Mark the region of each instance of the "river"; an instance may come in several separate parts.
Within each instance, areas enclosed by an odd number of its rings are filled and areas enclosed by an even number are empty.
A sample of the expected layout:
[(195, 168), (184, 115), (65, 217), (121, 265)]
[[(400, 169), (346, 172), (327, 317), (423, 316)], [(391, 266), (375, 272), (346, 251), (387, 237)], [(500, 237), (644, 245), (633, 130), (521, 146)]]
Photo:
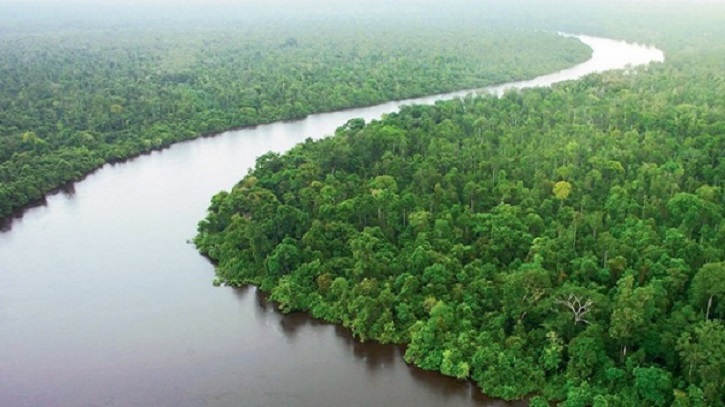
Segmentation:
[[(242, 289), (212, 287), (213, 266), (186, 241), (194, 236), (197, 221), (203, 218), (211, 196), (222, 189), (228, 189), (254, 165), (254, 158), (268, 151), (285, 151), (306, 138), (327, 135), (351, 118), (375, 119), (408, 103), (429, 103), (470, 93), (466, 91), (311, 116), (303, 120), (259, 126), (186, 142), (122, 163), (103, 167), (73, 186), (48, 198), (44, 205), (31, 208), (0, 233), (0, 406), (463, 406), (506, 405), (483, 397), (473, 385), (405, 365), (399, 347), (357, 343), (343, 329), (299, 315), (281, 316), (253, 287)], [(661, 50), (605, 39), (582, 36), (578, 37), (594, 50), (592, 59), (576, 67), (528, 81), (497, 86), (488, 90), (499, 93), (505, 88), (543, 86), (594, 72), (664, 60)]]

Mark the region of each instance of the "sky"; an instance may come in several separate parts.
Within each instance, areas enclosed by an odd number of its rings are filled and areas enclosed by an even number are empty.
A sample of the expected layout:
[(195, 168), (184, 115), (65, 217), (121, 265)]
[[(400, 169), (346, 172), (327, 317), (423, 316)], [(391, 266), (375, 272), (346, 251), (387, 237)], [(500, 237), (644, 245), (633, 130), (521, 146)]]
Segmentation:
[[(599, 4), (613, 5), (651, 2), (674, 7), (678, 4), (711, 4), (725, 5), (725, 0), (0, 0), (0, 21), (16, 23), (77, 21), (116, 21), (131, 19), (135, 21), (152, 21), (173, 19), (187, 21), (191, 19), (226, 20), (262, 15), (278, 17), (285, 15), (291, 18), (309, 12), (324, 16), (334, 12), (353, 15), (359, 11), (386, 13), (392, 13), (408, 11), (429, 13), (474, 10), (486, 12), (492, 7), (508, 10), (517, 8), (533, 14), (549, 3), (561, 10), (567, 10)], [(722, 14), (725, 22), (725, 8)], [(0, 23), (0, 33), (4, 29)]]
[[(356, 4), (363, 4), (369, 2), (362, 0), (267, 0), (262, 1), (258, 0), (0, 0), (0, 3), (20, 3), (24, 4), (33, 3), (40, 4), (44, 3), (49, 4), (107, 4), (138, 5), (161, 4), (173, 5), (188, 4), (203, 5), (212, 4), (235, 5), (258, 5), (261, 3), (272, 5), (276, 3), (282, 4), (289, 3), (293, 3), (297, 4), (310, 2), (320, 4), (330, 3), (339, 4), (351, 3)], [(669, 3), (673, 2), (686, 3), (720, 3), (725, 4), (725, 0), (617, 0), (627, 2), (648, 2)], [(396, 0), (391, 3), (419, 3), (424, 2), (421, 0)], [(597, 2), (606, 1), (610, 2), (613, 0), (576, 0), (579, 2)], [(506, 2), (506, 0), (498, 0), (502, 2)]]

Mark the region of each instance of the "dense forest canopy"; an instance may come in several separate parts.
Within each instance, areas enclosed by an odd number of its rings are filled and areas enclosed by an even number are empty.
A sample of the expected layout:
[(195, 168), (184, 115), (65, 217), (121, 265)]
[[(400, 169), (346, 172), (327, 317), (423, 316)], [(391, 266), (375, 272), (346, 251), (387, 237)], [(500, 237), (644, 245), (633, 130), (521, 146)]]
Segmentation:
[[(606, 73), (545, 89), (510, 92), (501, 98), (478, 96), (426, 106), (411, 106), (370, 123), (352, 119), (329, 138), (304, 143), (284, 154), (266, 154), (232, 190), (216, 195), (195, 239), (197, 247), (216, 262), (219, 282), (234, 285), (253, 283), (268, 291), (284, 312), (300, 310), (347, 327), (360, 339), (406, 344), (405, 360), (418, 366), (477, 383), (485, 394), (506, 399), (530, 398), (531, 406), (547, 406), (551, 400), (570, 406), (725, 406), (725, 90), (725, 6), (717, 4), (622, 4), (624, 11), (586, 2), (583, 9), (603, 11), (595, 18), (578, 23), (600, 34), (655, 44), (667, 51), (667, 63), (640, 69)], [(564, 17), (541, 16), (540, 25), (558, 21), (575, 30), (581, 8)]]
[[(555, 34), (483, 25), (469, 19), (457, 22), (445, 13), (435, 16), (412, 13), (406, 17), (365, 13), (333, 13), (323, 8), (298, 15), (257, 6), (223, 16), (216, 8), (192, 17), (194, 8), (151, 8), (148, 15), (125, 8), (97, 6), (63, 18), (31, 14), (27, 5), (0, 6), (0, 102), (0, 219), (62, 184), (75, 180), (104, 163), (117, 161), (180, 141), (237, 127), (300, 118), (313, 113), (530, 78), (575, 64), (588, 58), (591, 51), (575, 39), (559, 37)], [(167, 10), (172, 16), (155, 20), (161, 10)], [(70, 12), (58, 8), (60, 16)]]

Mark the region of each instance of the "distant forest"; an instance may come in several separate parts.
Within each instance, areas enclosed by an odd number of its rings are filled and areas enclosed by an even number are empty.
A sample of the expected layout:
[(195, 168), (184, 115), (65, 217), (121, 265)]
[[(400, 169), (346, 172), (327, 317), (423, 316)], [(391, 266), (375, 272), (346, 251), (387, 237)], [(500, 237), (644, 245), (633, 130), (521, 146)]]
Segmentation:
[[(372, 14), (332, 16), (320, 12), (289, 16), (271, 16), (260, 10), (258, 15), (250, 15), (212, 25), (198, 19), (171, 18), (156, 20), (112, 19), (103, 26), (80, 19), (57, 24), (51, 15), (33, 25), (22, 19), (9, 21), (0, 35), (0, 219), (67, 182), (76, 180), (107, 162), (115, 162), (183, 140), (240, 127), (305, 117), (309, 114), (524, 79), (568, 67), (589, 57), (591, 51), (575, 39), (559, 37), (555, 34), (433, 19), (411, 16), (393, 20)], [(94, 19), (112, 18), (101, 12)]]

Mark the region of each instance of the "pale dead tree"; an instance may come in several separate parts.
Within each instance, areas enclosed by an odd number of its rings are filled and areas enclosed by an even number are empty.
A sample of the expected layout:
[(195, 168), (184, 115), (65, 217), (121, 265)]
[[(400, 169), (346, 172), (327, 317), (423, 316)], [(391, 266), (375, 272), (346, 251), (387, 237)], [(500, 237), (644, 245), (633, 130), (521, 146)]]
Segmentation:
[(586, 314), (590, 312), (594, 304), (594, 302), (590, 299), (586, 299), (575, 294), (570, 294), (565, 298), (559, 298), (555, 299), (556, 303), (563, 305), (572, 311), (575, 324), (581, 322), (587, 324), (590, 322), (584, 318)]
[[(544, 288), (532, 287), (526, 287), (524, 296), (522, 298), (522, 303), (527, 304), (531, 307), (537, 302), (546, 294), (546, 290)], [(519, 321), (523, 320), (523, 318), (527, 315), (528, 311), (524, 311), (519, 318)]]

